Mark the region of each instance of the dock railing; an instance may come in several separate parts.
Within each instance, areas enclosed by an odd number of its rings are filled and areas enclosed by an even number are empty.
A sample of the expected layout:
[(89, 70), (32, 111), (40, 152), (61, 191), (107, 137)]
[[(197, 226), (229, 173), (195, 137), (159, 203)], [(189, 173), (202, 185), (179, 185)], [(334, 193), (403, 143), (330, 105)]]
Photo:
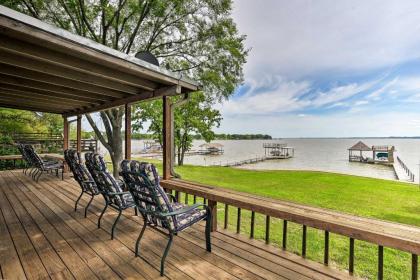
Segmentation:
[(330, 258), (330, 232), (349, 238), (348, 270), (350, 275), (354, 274), (355, 244), (356, 240), (365, 241), (377, 245), (378, 250), (377, 265), (377, 279), (384, 279), (384, 247), (387, 247), (410, 253), (411, 257), (411, 280), (418, 280), (418, 254), (420, 254), (420, 229), (412, 226), (372, 219), (359, 217), (334, 211), (297, 204), (289, 202), (266, 198), (254, 195), (211, 186), (194, 183), (176, 179), (162, 180), (161, 184), (169, 192), (175, 192), (175, 196), (179, 199), (182, 192), (184, 193), (185, 203), (191, 202), (190, 197), (195, 204), (198, 198), (202, 198), (203, 202), (209, 206), (212, 212), (212, 231), (217, 231), (218, 224), (217, 219), (218, 203), (224, 204), (224, 230), (228, 229), (229, 220), (229, 211), (231, 207), (236, 208), (237, 213), (236, 224), (236, 232), (241, 233), (242, 216), (240, 212), (244, 209), (251, 211), (249, 238), (253, 239), (256, 225), (255, 220), (255, 213), (265, 215), (265, 242), (270, 244), (270, 226), (273, 218), (283, 219), (282, 244), (281, 249), (287, 250), (288, 226), (289, 222), (300, 224), (302, 228), (301, 257), (306, 258), (307, 238), (307, 228), (309, 227), (324, 231), (324, 254), (323, 263), (328, 267)]
[(414, 182), (415, 180), (415, 175), (413, 173), (401, 159), (397, 156), (397, 160), (400, 165), (403, 169), (407, 175), (409, 177), (410, 181)]

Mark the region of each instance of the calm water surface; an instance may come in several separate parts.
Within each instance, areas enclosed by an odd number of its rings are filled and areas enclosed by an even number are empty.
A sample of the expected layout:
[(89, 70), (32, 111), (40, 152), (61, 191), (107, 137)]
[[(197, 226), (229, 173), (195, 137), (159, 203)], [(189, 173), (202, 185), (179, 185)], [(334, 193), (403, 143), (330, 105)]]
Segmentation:
[[(310, 170), (325, 171), (387, 179), (396, 179), (392, 168), (386, 166), (349, 162), (348, 159), (348, 148), (360, 140), (361, 140), (369, 146), (374, 145), (394, 145), (397, 151), (396, 154), (402, 159), (415, 175), (417, 182), (419, 177), (420, 145), (420, 139), (389, 139), (387, 138), (379, 139), (302, 139), (288, 139), (265, 141), (267, 140), (222, 140), (214, 141), (224, 145), (224, 155), (205, 156), (199, 155), (185, 157), (185, 163), (196, 165), (208, 165), (224, 163), (243, 160), (264, 155), (263, 143), (270, 142), (286, 143), (295, 148), (295, 157), (290, 159), (276, 160), (269, 160), (253, 164), (244, 165), (239, 168), (265, 170)], [(134, 140), (133, 143), (133, 153), (139, 153), (143, 147), (143, 142)], [(205, 141), (194, 141), (193, 150), (198, 150), (200, 145)], [(370, 153), (365, 152), (365, 156), (373, 157)]]

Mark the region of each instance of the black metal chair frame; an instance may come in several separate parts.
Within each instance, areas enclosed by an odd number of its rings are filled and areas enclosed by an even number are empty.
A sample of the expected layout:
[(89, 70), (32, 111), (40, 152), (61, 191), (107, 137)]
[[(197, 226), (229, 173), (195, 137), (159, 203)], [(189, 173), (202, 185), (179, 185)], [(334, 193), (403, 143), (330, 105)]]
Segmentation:
[[(136, 241), (135, 250), (135, 257), (139, 256), (139, 250), (140, 242), (147, 227), (148, 226), (155, 229), (169, 238), (168, 242), (166, 246), (161, 260), (160, 275), (164, 276), (164, 267), (165, 261), (171, 247), (173, 241), (173, 237), (186, 228), (185, 227), (178, 230), (175, 226), (173, 230), (168, 226), (163, 224), (160, 226), (149, 222), (148, 215), (161, 221), (179, 215), (188, 213), (199, 207), (203, 207), (206, 211), (206, 225), (205, 229), (206, 245), (206, 250), (211, 253), (211, 223), (212, 217), (210, 208), (204, 204), (193, 204), (195, 205), (185, 207), (181, 209), (170, 212), (163, 212), (158, 210), (160, 207), (153, 201), (156, 201), (156, 192), (152, 190), (157, 187), (143, 174), (136, 172), (121, 171), (121, 173), (132, 194), (135, 203), (143, 218), (144, 222), (142, 228)], [(127, 175), (136, 176), (140, 177), (147, 187), (150, 192), (144, 192), (136, 189), (135, 184), (128, 179)], [(143, 208), (141, 202), (149, 204), (155, 208), (155, 210), (150, 210)], [(174, 196), (170, 194), (165, 194), (171, 198), (173, 202), (177, 202)], [(164, 228), (167, 232), (158, 228), (160, 227)], [(136, 180), (138, 185), (141, 181)], [(146, 199), (140, 197), (142, 196), (146, 197)], [(190, 225), (186, 227), (192, 226)]]
[(101, 226), (101, 220), (107, 209), (110, 207), (118, 211), (118, 215), (113, 224), (111, 231), (111, 239), (114, 239), (115, 234), (114, 234), (116, 226), (122, 214), (122, 211), (133, 207), (135, 211), (135, 215), (138, 215), (138, 212), (135, 203), (124, 205), (125, 206), (115, 203), (115, 197), (120, 195), (120, 201), (124, 200), (123, 195), (131, 194), (129, 191), (119, 192), (110, 192), (105, 184), (106, 180), (105, 176), (109, 176), (114, 179), (116, 184), (120, 181), (124, 186), (123, 182), (112, 177), (108, 172), (105, 166), (99, 166), (93, 161), (94, 155), (93, 153), (86, 153), (85, 156), (86, 161), (86, 165), (93, 178), (97, 185), (100, 192), (103, 196), (105, 201), (105, 205), (98, 219), (98, 228), (102, 227)]
[[(72, 149), (64, 150), (64, 155), (66, 162), (70, 169), (72, 173), (74, 178), (78, 183), (81, 188), (81, 192), (75, 203), (74, 211), (76, 212), (78, 204), (83, 195), (86, 194), (90, 196), (90, 199), (85, 207), (84, 213), (84, 217), (86, 218), (88, 209), (92, 202), (95, 196), (102, 194), (98, 189), (98, 188), (89, 171), (85, 168), (81, 162), (80, 153)], [(89, 180), (85, 180), (86, 176)]]
[(46, 161), (42, 160), (40, 156), (35, 152), (34, 148), (30, 145), (24, 145), (24, 150), (29, 158), (31, 162), (31, 164), (35, 167), (31, 170), (30, 174), (33, 179), (34, 179), (37, 183), (44, 172), (48, 172), (47, 173), (55, 171), (57, 178), (59, 170), (61, 170), (61, 176), (63, 181), (64, 179), (64, 166), (61, 164), (54, 162)]

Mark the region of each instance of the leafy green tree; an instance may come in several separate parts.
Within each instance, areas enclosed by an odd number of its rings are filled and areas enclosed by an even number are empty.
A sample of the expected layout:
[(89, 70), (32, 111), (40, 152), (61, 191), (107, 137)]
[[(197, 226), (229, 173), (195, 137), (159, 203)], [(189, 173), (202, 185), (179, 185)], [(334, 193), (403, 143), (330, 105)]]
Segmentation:
[[(187, 103), (175, 109), (174, 114), (174, 136), (178, 165), (183, 165), (185, 154), (192, 146), (192, 142), (194, 138), (195, 134), (199, 134), (204, 140), (208, 142), (214, 139), (213, 127), (218, 127), (222, 118), (219, 111), (211, 108), (211, 104), (207, 102), (204, 94), (200, 92), (192, 95)], [(144, 122), (149, 121), (148, 132), (152, 133), (161, 145), (163, 137), (162, 132), (163, 125), (162, 114), (159, 109), (162, 108), (162, 101), (158, 100), (153, 102), (144, 102), (137, 105), (135, 110), (134, 117), (137, 121), (132, 127), (136, 130), (141, 129)]]
[[(232, 5), (231, 0), (108, 0), (47, 0), (43, 1), (35, 0), (0, 0), (2, 4), (103, 44), (125, 53), (132, 54), (138, 51), (151, 51), (160, 61), (162, 66), (174, 71), (180, 72), (202, 83), (207, 98), (220, 101), (232, 94), (234, 89), (242, 80), (242, 66), (245, 62), (247, 52), (244, 48), (243, 43), (245, 36), (239, 35), (231, 16)], [(90, 115), (85, 115), (99, 139), (109, 152), (114, 166), (114, 173), (118, 174), (118, 165), (122, 157), (122, 141), (121, 136), (124, 111), (122, 107), (101, 112), (99, 116), (105, 129), (105, 133), (101, 132)]]

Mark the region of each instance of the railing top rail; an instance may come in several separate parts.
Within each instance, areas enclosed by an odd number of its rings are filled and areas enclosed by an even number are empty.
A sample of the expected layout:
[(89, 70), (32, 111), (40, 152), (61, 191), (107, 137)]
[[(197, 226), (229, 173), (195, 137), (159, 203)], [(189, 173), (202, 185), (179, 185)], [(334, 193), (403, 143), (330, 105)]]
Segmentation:
[(418, 227), (380, 220), (341, 213), (336, 211), (313, 207), (285, 201), (267, 198), (217, 187), (209, 186), (176, 179), (164, 180), (161, 183), (163, 187), (199, 196), (214, 201), (257, 212), (266, 215), (286, 220), (318, 229), (365, 241), (383, 246), (389, 247), (416, 254), (420, 254), (420, 228)]

